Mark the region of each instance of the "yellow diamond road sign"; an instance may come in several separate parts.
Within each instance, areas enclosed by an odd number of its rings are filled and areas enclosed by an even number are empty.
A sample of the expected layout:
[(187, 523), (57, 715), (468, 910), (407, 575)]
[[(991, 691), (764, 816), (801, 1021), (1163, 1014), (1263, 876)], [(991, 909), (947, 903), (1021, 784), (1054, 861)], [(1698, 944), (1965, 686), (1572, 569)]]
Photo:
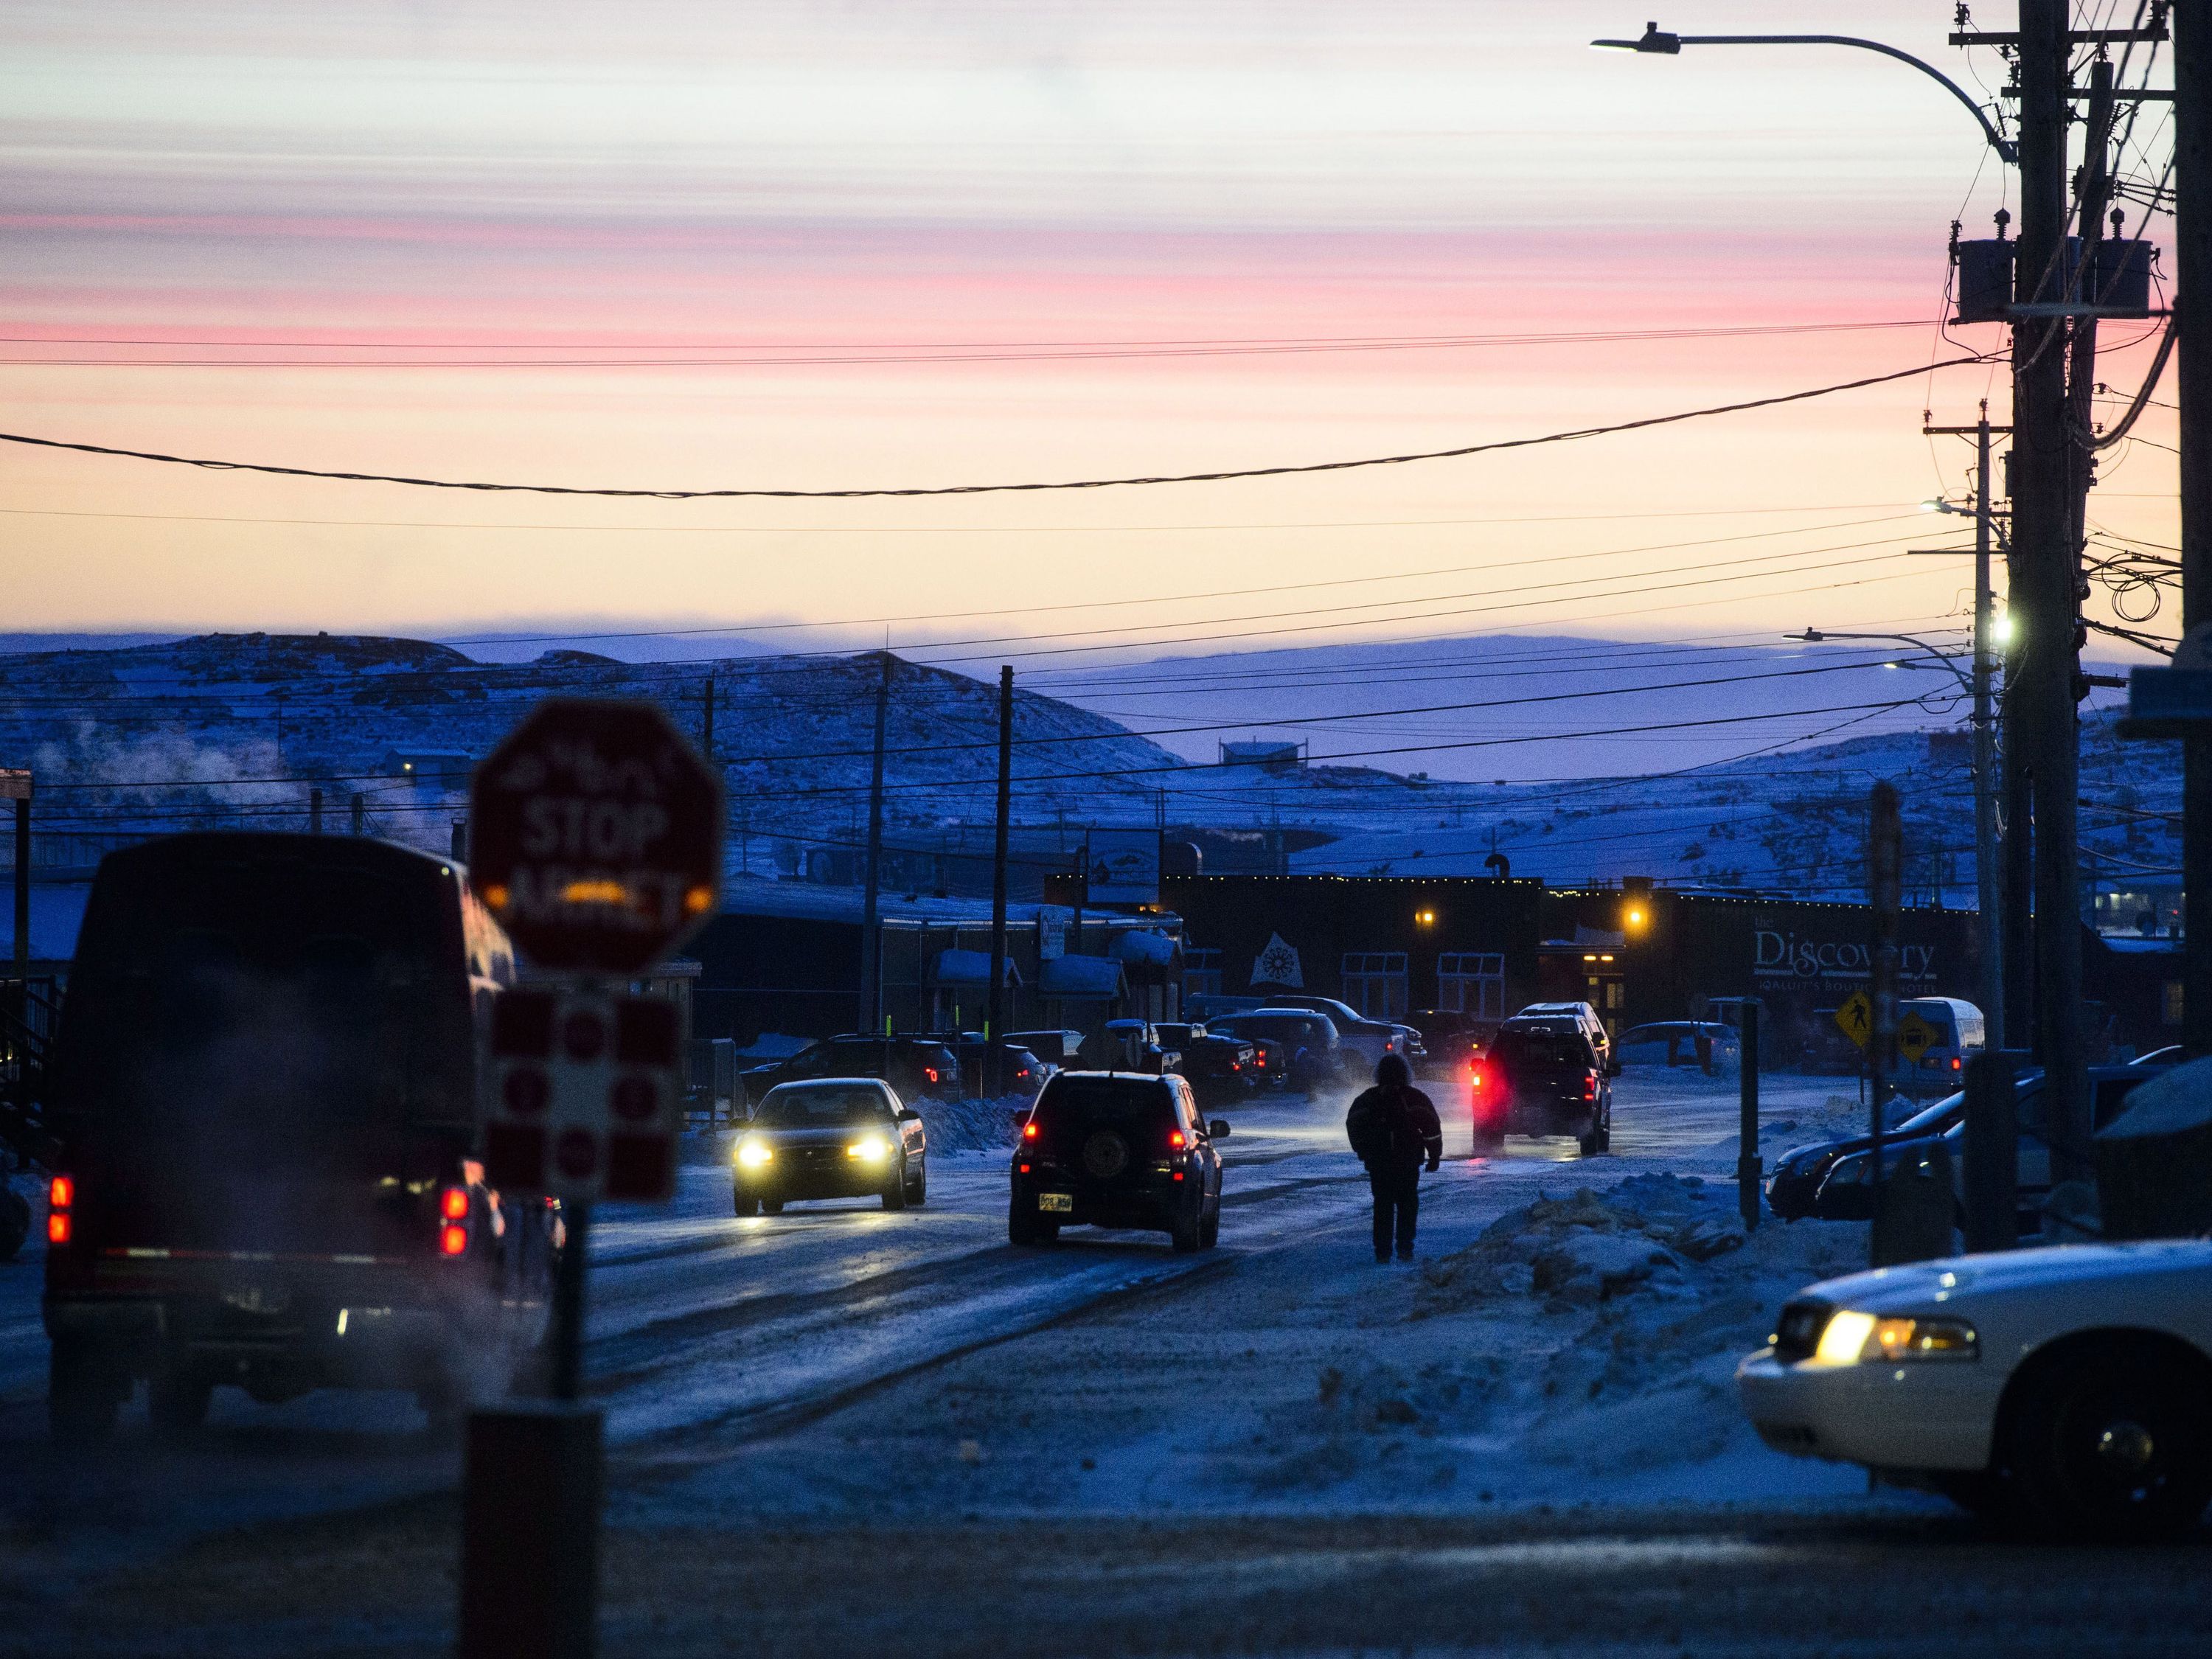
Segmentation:
[(1873, 1006), (1870, 998), (1865, 991), (1854, 992), (1837, 1010), (1834, 1017), (1838, 1027), (1862, 1049), (1867, 1048), (1872, 1039), (1872, 1021)]
[(1936, 1046), (1941, 1036), (1933, 1027), (1917, 1015), (1909, 1013), (1899, 1024), (1897, 1033), (1898, 1049), (1902, 1057), (1909, 1062), (1917, 1064), (1929, 1048)]

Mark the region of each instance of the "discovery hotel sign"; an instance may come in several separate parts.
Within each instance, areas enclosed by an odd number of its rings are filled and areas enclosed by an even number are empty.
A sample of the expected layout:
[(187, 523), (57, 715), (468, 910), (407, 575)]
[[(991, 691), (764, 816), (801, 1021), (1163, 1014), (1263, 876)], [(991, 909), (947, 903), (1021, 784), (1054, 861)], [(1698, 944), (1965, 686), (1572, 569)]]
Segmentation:
[[(1870, 978), (1870, 945), (1865, 939), (1842, 939), (1760, 925), (1753, 928), (1753, 976), (1765, 988), (1786, 984), (1856, 983)], [(1901, 944), (1899, 948), (1899, 981), (1903, 986), (1934, 981), (1936, 946), (1927, 944)]]

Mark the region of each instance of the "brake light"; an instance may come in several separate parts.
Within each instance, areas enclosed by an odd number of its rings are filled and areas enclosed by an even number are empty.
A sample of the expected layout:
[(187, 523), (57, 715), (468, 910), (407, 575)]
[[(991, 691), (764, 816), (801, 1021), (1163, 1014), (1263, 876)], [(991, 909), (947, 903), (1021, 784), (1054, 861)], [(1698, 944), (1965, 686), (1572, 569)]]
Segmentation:
[(1584, 1099), (1594, 1102), (1598, 1098), (1598, 1079), (1595, 1072), (1586, 1073)]
[(466, 1226), (449, 1222), (441, 1228), (440, 1243), (441, 1254), (448, 1257), (462, 1255), (467, 1249), (469, 1239)]
[(1951, 1070), (1959, 1071), (1962, 1069), (1963, 1062), (1961, 1057), (1954, 1056), (1950, 1060)]
[(1187, 1145), (1185, 1133), (1180, 1128), (1170, 1132), (1169, 1138), (1169, 1145), (1171, 1149), (1182, 1149)]
[(469, 1213), (470, 1201), (465, 1188), (459, 1186), (449, 1186), (443, 1189), (441, 1199), (441, 1215), (447, 1222), (458, 1222), (465, 1219)]
[(1034, 1122), (1024, 1123), (1022, 1133), (1024, 1139), (1034, 1140), (1039, 1136), (1038, 1126)]
[(1257, 1067), (1265, 1068), (1267, 1062), (1265, 1050), (1256, 1052), (1255, 1058), (1255, 1063)]
[(925, 1066), (923, 1069), (926, 1079), (930, 1084), (937, 1084), (939, 1080), (939, 1073), (938, 1068)]
[(1479, 1091), (1484, 1085), (1484, 1074), (1480, 1068), (1470, 1068), (1471, 1086)]
[(49, 1215), (47, 1222), (47, 1236), (50, 1245), (65, 1245), (70, 1242), (73, 1230), (73, 1218), (70, 1212), (74, 1202), (75, 1183), (73, 1177), (66, 1175), (56, 1175), (51, 1178), (49, 1185)]
[(1026, 1162), (1018, 1165), (1019, 1173), (1027, 1174), (1031, 1172), (1031, 1165)]

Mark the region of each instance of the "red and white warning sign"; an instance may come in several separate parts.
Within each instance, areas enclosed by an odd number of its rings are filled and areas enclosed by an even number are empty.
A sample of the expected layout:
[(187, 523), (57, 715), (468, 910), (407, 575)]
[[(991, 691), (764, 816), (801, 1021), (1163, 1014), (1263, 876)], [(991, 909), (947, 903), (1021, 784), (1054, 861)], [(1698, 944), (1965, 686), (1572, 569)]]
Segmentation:
[(682, 1126), (681, 1009), (671, 1000), (597, 990), (531, 988), (507, 990), (494, 1004), (484, 1149), (488, 1182), (496, 1188), (587, 1202), (599, 1198), (660, 1202), (673, 1195), (676, 1136)]

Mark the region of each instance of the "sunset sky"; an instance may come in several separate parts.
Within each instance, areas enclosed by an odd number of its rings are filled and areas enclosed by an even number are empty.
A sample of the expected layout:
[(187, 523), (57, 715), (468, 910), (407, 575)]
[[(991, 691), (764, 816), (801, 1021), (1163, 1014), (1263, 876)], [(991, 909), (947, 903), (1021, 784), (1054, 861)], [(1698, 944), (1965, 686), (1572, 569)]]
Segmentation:
[[(554, 0), (277, 5), (11, 2), (0, 8), (0, 301), (7, 429), (68, 440), (319, 468), (637, 487), (896, 487), (1214, 470), (1445, 447), (1806, 388), (1999, 345), (1993, 327), (1936, 333), (1950, 220), (1983, 234), (2007, 182), (1968, 116), (1932, 83), (1870, 53), (1694, 48), (1675, 60), (1588, 51), (1591, 35), (1637, 33), (1644, 7), (1492, 0), (1127, 0), (1118, 5)], [(2002, 378), (1972, 368), (1774, 411), (1509, 454), (1309, 478), (885, 502), (595, 502), (274, 479), (0, 447), (11, 628), (480, 631), (830, 623), (756, 636), (799, 649), (890, 638), (897, 646), (1128, 625), (1109, 642), (1154, 646), (1267, 631), (1266, 612), (1359, 601), (1329, 640), (1523, 629), (1652, 637), (1956, 620), (1968, 565), (1896, 556), (1962, 532), (1911, 507), (1965, 484), (1965, 447), (1919, 435), (1921, 410), (1963, 422)], [(1994, 87), (2000, 63), (1947, 47), (1948, 3), (1698, 4), (1659, 19), (1684, 32), (1784, 27), (1873, 34)], [(2097, 523), (2172, 542), (2171, 415), (2154, 410), (2092, 504)], [(1917, 324), (1822, 333), (1469, 343), (1468, 337), (1817, 325)], [(1657, 580), (1771, 554), (1703, 587), (1652, 592)], [(1213, 596), (1348, 577), (1390, 578), (1350, 590)], [(2108, 361), (2106, 378), (2132, 386), (2140, 351)]]

